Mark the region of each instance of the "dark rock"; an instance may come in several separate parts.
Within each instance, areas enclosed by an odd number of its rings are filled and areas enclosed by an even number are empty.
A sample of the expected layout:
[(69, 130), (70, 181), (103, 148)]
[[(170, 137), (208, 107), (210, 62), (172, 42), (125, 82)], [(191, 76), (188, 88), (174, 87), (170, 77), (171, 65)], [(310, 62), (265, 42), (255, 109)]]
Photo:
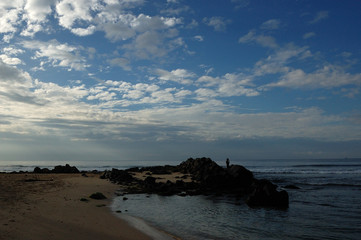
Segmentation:
[(156, 181), (156, 178), (149, 176), (144, 179), (144, 184), (147, 185), (155, 185)]
[(297, 190), (295, 189), (300, 189), (300, 188), (294, 185), (288, 185), (284, 186), (284, 188), (289, 189), (294, 189)]
[(253, 178), (253, 173), (244, 167), (239, 165), (231, 165), (230, 167), (226, 169), (227, 172), (230, 176), (231, 177), (233, 185), (249, 186), (252, 184), (254, 177)]
[(124, 170), (120, 170), (113, 168), (112, 171), (108, 171), (104, 172), (101, 178), (108, 179), (113, 182), (120, 184), (123, 184), (130, 183), (135, 180), (134, 179), (133, 176), (126, 171)]
[(267, 180), (256, 180), (254, 183), (254, 189), (252, 193), (251, 193), (246, 201), (249, 206), (254, 207), (271, 207), (284, 208), (288, 208), (289, 204), (289, 197), (287, 192), (283, 190), (284, 191), (277, 191), (277, 186)]
[(64, 165), (66, 166), (60, 166), (62, 165), (55, 166), (53, 170), (51, 170), (51, 173), (79, 173), (79, 171), (75, 166), (71, 166), (68, 164)]
[(141, 172), (139, 167), (135, 167), (127, 169), (124, 171), (131, 172)]
[[(277, 186), (267, 180), (258, 180), (254, 178), (253, 173), (244, 167), (239, 165), (232, 165), (227, 168), (221, 167), (209, 158), (190, 158), (177, 166), (160, 166), (139, 168), (135, 168), (124, 170), (112, 169), (112, 171), (106, 171), (101, 177), (123, 185), (125, 189), (124, 190), (127, 194), (141, 193), (165, 195), (165, 196), (177, 194), (181, 196), (190, 195), (230, 195), (242, 200), (248, 195), (247, 203), (249, 206), (272, 207), (279, 207), (281, 208), (288, 207), (289, 201), (287, 191), (277, 191)], [(192, 178), (193, 182), (186, 182), (178, 179), (175, 183), (168, 181), (166, 183), (160, 182), (156, 182), (157, 178), (150, 176), (150, 174), (169, 174), (173, 172), (180, 172)], [(148, 171), (149, 175), (143, 180), (136, 179), (129, 173), (138, 171), (141, 172)], [(182, 179), (187, 177), (181, 177)]]
[(163, 175), (170, 174), (176, 170), (176, 167), (174, 166), (167, 165), (163, 166), (160, 166), (144, 167), (139, 170), (142, 171), (148, 171), (152, 173), (153, 174), (159, 175)]
[(33, 171), (35, 173), (51, 173), (51, 171), (47, 168), (42, 168), (42, 169), (39, 167), (35, 167)]
[(198, 159), (189, 158), (187, 161), (183, 162), (179, 165), (178, 164), (177, 170), (185, 174), (192, 174), (195, 180), (198, 181), (203, 181), (213, 175), (214, 176), (224, 173), (224, 169), (218, 165), (213, 161), (209, 158), (196, 158)]
[(95, 193), (94, 193), (89, 196), (90, 198), (98, 200), (107, 199), (107, 197), (102, 194), (103, 193), (97, 192)]

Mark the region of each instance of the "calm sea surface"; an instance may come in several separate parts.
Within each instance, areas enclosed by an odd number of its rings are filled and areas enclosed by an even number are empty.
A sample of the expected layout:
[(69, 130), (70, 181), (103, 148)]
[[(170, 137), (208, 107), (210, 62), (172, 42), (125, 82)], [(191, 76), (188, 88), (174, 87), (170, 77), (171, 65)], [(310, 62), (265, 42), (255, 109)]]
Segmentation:
[[(234, 239), (339, 239), (345, 240), (350, 239), (357, 240), (361, 239), (361, 159), (334, 159), (332, 160), (282, 160), (232, 161), (233, 164), (240, 164), (254, 172), (256, 178), (265, 178), (270, 180), (281, 187), (291, 184), (301, 188), (297, 190), (287, 190), (290, 197), (290, 206), (288, 210), (282, 210), (259, 208), (254, 209), (250, 208), (241, 200), (223, 197), (200, 196), (184, 197), (175, 196), (169, 197), (163, 197), (155, 195), (128, 195), (128, 200), (124, 201), (122, 196), (113, 201), (112, 209), (119, 217), (130, 218), (139, 225), (140, 217), (150, 225), (185, 239), (221, 239), (225, 240)], [(76, 166), (81, 170), (105, 170), (114, 167), (122, 169), (134, 166), (157, 165), (171, 164), (176, 165), (181, 162), (139, 162), (133, 166), (131, 162), (110, 162), (103, 164), (96, 162), (84, 164), (84, 162), (74, 163), (68, 163)], [(32, 171), (35, 166), (51, 168), (55, 165), (66, 163), (38, 163), (28, 164), (27, 162), (9, 163), (1, 162), (0, 167), (0, 172), (21, 171)], [(143, 226), (144, 231), (149, 231), (148, 226)], [(220, 161), (219, 165), (226, 165)]]

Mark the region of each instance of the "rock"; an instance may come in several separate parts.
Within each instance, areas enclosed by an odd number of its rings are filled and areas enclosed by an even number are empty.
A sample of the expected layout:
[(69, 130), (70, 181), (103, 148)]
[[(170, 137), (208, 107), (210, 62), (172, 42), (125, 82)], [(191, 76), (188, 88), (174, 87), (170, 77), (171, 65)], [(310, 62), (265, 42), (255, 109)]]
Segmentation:
[(252, 184), (254, 177), (253, 178), (253, 173), (244, 167), (239, 165), (231, 165), (230, 167), (226, 169), (227, 172), (230, 176), (232, 180), (233, 185), (249, 186)]
[(269, 207), (284, 208), (288, 208), (289, 204), (289, 197), (287, 192), (283, 190), (284, 191), (277, 191), (277, 186), (267, 180), (256, 180), (254, 184), (254, 189), (252, 193), (251, 193), (246, 201), (247, 204), (252, 207)]
[(198, 159), (189, 158), (188, 160), (182, 163), (177, 167), (178, 171), (179, 171), (184, 174), (192, 174), (194, 178), (194, 180), (202, 182), (202, 181), (209, 180), (209, 177), (212, 176), (221, 175), (224, 171), (225, 170), (209, 158), (196, 158)]
[(143, 182), (144, 184), (149, 186), (150, 185), (155, 185), (156, 181), (156, 178), (152, 177), (153, 176), (149, 176), (145, 178)]
[(300, 189), (300, 188), (294, 185), (288, 185), (284, 186), (284, 188), (289, 189), (294, 189), (297, 190), (295, 189)]
[(113, 182), (115, 183), (122, 184), (126, 184), (130, 183), (135, 180), (134, 179), (132, 175), (126, 171), (124, 170), (120, 170), (113, 168), (112, 171), (108, 171), (104, 172), (103, 176), (101, 176), (101, 178), (108, 179)]
[(164, 166), (160, 166), (144, 167), (140, 169), (141, 172), (148, 171), (152, 173), (150, 174), (163, 175), (170, 174), (176, 170), (176, 167), (174, 166), (166, 165)]
[(97, 192), (95, 193), (94, 193), (89, 196), (90, 198), (98, 200), (107, 199), (107, 197), (102, 194), (103, 193)]
[(79, 173), (79, 171), (75, 166), (71, 166), (68, 164), (64, 165), (66, 166), (60, 166), (62, 165), (55, 166), (53, 170), (51, 170), (51, 173)]
[(47, 168), (42, 168), (42, 169), (38, 167), (35, 167), (33, 171), (35, 173), (50, 173), (51, 171)]
[[(177, 166), (160, 166), (140, 168), (135, 168), (124, 170), (112, 169), (112, 171), (106, 171), (101, 177), (123, 185), (127, 194), (138, 193), (156, 194), (168, 196), (177, 194), (181, 196), (190, 195), (226, 195), (234, 196), (238, 199), (247, 197), (247, 203), (249, 206), (270, 207), (275, 207), (284, 208), (288, 207), (289, 201), (288, 193), (285, 191), (277, 191), (277, 186), (267, 180), (258, 180), (254, 178), (253, 173), (244, 167), (239, 165), (232, 165), (227, 168), (221, 167), (209, 158), (190, 158)], [(167, 181), (166, 183), (160, 182), (156, 182), (157, 178), (147, 175), (144, 180), (135, 179), (130, 173), (135, 171), (146, 172), (154, 174), (169, 174), (172, 172), (181, 172), (185, 176), (178, 178), (175, 182)], [(191, 182), (179, 180), (190, 176), (193, 181)]]

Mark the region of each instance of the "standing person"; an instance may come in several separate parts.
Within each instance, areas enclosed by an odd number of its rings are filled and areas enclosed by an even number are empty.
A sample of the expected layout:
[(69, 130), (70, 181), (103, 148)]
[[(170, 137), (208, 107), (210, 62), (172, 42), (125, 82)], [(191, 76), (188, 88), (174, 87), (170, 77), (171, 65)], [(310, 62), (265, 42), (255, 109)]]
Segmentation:
[(228, 157), (226, 160), (226, 165), (228, 169), (229, 167), (230, 161)]

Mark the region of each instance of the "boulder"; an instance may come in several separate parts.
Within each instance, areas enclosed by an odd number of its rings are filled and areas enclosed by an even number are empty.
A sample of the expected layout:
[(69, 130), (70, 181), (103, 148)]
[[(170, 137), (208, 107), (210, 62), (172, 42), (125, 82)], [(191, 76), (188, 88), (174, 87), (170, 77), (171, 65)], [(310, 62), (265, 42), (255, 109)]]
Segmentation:
[(227, 173), (230, 177), (232, 181), (233, 184), (238, 185), (245, 186), (249, 186), (252, 184), (254, 177), (253, 178), (253, 173), (244, 167), (239, 165), (231, 165), (230, 167), (226, 169)]
[(194, 159), (190, 157), (187, 161), (183, 162), (179, 165), (177, 166), (177, 170), (184, 174), (191, 174), (193, 177), (193, 179), (200, 182), (205, 181), (209, 181), (212, 176), (223, 175), (225, 170), (216, 163), (209, 158), (198, 158)]
[(100, 177), (108, 179), (113, 182), (120, 184), (128, 184), (134, 181), (135, 180), (131, 174), (127, 171), (123, 170), (119, 170), (114, 168), (110, 171), (108, 171), (104, 172), (103, 176)]
[(51, 171), (47, 168), (45, 168), (35, 167), (33, 171), (35, 173), (50, 173)]
[(255, 180), (255, 181), (253, 185), (254, 190), (253, 191), (248, 197), (246, 201), (247, 204), (251, 207), (269, 207), (284, 208), (288, 208), (289, 204), (289, 197), (287, 192), (283, 190), (284, 191), (277, 191), (277, 186), (267, 180)]
[(102, 194), (103, 193), (97, 192), (92, 194), (88, 197), (90, 198), (98, 200), (107, 199), (107, 197)]

